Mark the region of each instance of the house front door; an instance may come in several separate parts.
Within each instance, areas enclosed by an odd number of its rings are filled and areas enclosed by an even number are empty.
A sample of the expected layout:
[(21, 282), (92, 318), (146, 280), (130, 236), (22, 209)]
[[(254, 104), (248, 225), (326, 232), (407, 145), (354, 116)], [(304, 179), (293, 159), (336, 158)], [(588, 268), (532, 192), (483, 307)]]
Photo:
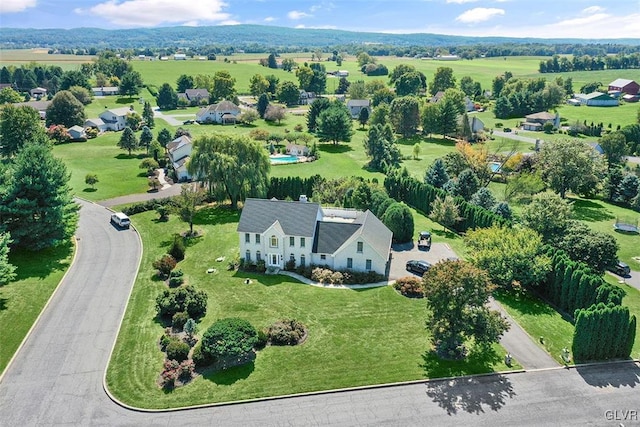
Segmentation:
[(280, 258), (281, 258), (280, 254), (273, 253), (268, 255), (268, 262), (269, 266), (280, 266)]

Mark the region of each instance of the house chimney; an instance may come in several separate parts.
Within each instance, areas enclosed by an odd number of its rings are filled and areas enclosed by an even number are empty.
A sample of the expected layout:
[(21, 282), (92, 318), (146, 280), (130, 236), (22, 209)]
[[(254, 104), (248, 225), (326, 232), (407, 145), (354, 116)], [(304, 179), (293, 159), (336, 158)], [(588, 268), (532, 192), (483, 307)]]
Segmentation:
[(300, 195), (299, 197), (299, 201), (304, 203), (308, 202), (308, 199), (306, 195)]

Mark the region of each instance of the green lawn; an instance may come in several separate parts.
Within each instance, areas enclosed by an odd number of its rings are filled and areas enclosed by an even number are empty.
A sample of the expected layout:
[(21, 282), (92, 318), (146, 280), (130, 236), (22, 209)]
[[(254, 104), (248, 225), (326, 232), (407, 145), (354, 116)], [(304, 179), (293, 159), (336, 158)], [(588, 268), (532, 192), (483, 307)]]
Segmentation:
[[(196, 229), (203, 231), (205, 235), (188, 247), (186, 259), (178, 265), (185, 273), (187, 282), (207, 291), (209, 296), (208, 312), (199, 325), (201, 334), (214, 320), (224, 317), (236, 316), (248, 319), (256, 328), (262, 328), (281, 318), (292, 317), (302, 321), (309, 328), (309, 335), (304, 344), (294, 347), (269, 347), (260, 351), (254, 363), (220, 373), (208, 374), (170, 393), (163, 391), (155, 384), (162, 367), (162, 354), (156, 345), (164, 329), (154, 318), (154, 299), (165, 285), (153, 279), (151, 262), (165, 252), (172, 233), (185, 231), (187, 226), (173, 217), (166, 223), (157, 223), (153, 212), (136, 215), (132, 218), (143, 239), (145, 250), (139, 275), (135, 285), (107, 374), (108, 387), (118, 398), (131, 405), (149, 408), (164, 408), (371, 384), (376, 384), (454, 374), (467, 374), (506, 369), (499, 355), (504, 351), (498, 346), (493, 354), (472, 357), (464, 362), (438, 363), (429, 352), (429, 337), (424, 327), (426, 311), (424, 301), (404, 298), (389, 287), (358, 291), (322, 289), (303, 285), (285, 276), (252, 275), (226, 271), (226, 262), (217, 263), (213, 260), (221, 255), (231, 259), (238, 251), (236, 227), (239, 214), (223, 209), (206, 208), (200, 212), (196, 221)], [(207, 274), (206, 270), (211, 267), (218, 268), (218, 273)], [(247, 286), (243, 282), (247, 276), (255, 282)]]
[(22, 251), (12, 251), (10, 255), (10, 262), (17, 267), (17, 280), (0, 287), (0, 329), (2, 333), (2, 341), (0, 347), (0, 373), (4, 371), (8, 363), (60, 281), (70, 264), (74, 249), (73, 244), (70, 243), (35, 253)]
[[(129, 156), (127, 152), (115, 146), (122, 133), (110, 132), (106, 134), (82, 143), (71, 143), (54, 146), (54, 155), (62, 159), (71, 173), (70, 187), (75, 195), (91, 200), (101, 200), (133, 193), (142, 193), (149, 189), (145, 172), (138, 168), (144, 155), (140, 152)], [(85, 176), (89, 173), (97, 174), (99, 181), (95, 186), (95, 192), (85, 182)]]
[[(573, 324), (564, 318), (556, 311), (546, 303), (531, 294), (525, 293), (519, 296), (508, 293), (496, 292), (494, 296), (502, 305), (512, 318), (532, 337), (536, 344), (549, 353), (553, 358), (562, 364), (561, 353), (564, 347), (571, 349), (574, 328)], [(540, 341), (539, 337), (543, 337), (543, 345)]]

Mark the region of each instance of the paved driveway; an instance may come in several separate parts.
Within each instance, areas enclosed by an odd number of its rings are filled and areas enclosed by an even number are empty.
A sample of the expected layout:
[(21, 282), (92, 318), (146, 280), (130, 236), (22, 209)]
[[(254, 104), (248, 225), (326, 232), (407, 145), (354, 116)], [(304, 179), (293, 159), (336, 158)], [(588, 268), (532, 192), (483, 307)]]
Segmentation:
[(392, 257), (389, 279), (393, 280), (414, 274), (406, 271), (406, 262), (409, 260), (423, 260), (435, 265), (440, 260), (452, 257), (457, 257), (454, 251), (450, 248), (448, 244), (442, 243), (432, 243), (430, 251), (420, 250), (417, 247), (417, 242), (400, 245), (393, 245), (391, 253)]

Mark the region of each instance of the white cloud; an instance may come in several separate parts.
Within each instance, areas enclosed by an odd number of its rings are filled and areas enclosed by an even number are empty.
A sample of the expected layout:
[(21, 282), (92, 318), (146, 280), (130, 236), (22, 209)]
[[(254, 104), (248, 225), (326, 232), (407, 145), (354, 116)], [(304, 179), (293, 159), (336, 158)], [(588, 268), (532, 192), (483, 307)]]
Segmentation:
[(272, 22), (276, 20), (277, 19), (271, 16), (264, 18), (263, 22)]
[(151, 27), (163, 24), (188, 23), (192, 25), (210, 21), (218, 22), (230, 20), (230, 15), (221, 11), (228, 5), (221, 0), (191, 0), (187, 2), (179, 2), (172, 0), (128, 0), (124, 1), (114, 0), (108, 0), (88, 8), (76, 8), (74, 13), (90, 15), (104, 19), (118, 26), (127, 27)]
[(2, 0), (0, 3), (0, 14), (21, 12), (29, 8), (35, 7), (37, 2), (36, 0)]
[(310, 17), (313, 16), (305, 12), (299, 11), (294, 11), (296, 10), (292, 11), (289, 11), (287, 15), (289, 19), (294, 20), (298, 20), (304, 18)]
[(592, 6), (584, 9), (582, 11), (583, 14), (593, 14), (603, 12), (606, 10), (602, 7), (598, 6)]
[(294, 28), (298, 29), (302, 29), (306, 28), (304, 24), (299, 24), (294, 27)]
[(470, 3), (478, 1), (479, 0), (446, 0), (446, 3), (449, 4), (461, 4)]
[(504, 15), (505, 13), (504, 9), (492, 8), (483, 8), (482, 7), (471, 9), (466, 11), (457, 17), (456, 21), (464, 23), (469, 24), (477, 23), (486, 21), (498, 16)]

